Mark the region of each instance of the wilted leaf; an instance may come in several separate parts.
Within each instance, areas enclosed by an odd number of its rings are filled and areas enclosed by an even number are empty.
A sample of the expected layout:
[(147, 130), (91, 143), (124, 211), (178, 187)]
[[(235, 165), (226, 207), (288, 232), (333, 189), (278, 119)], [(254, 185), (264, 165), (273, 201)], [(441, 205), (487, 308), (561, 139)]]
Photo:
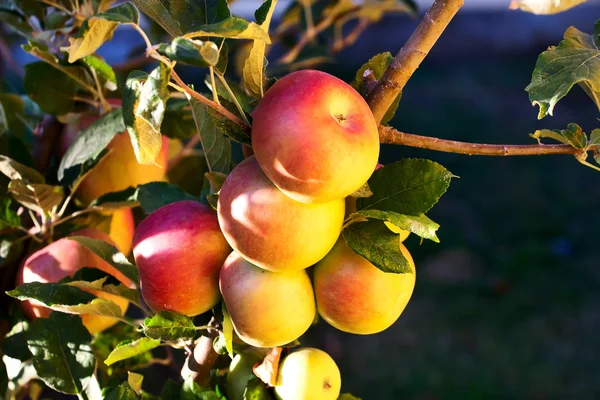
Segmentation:
[(343, 230), (343, 235), (346, 242), (352, 250), (363, 257), (375, 266), (384, 272), (395, 273), (412, 273), (409, 261), (405, 258), (400, 249), (398, 243), (398, 236), (390, 231), (382, 221), (369, 221), (367, 222), (359, 222), (351, 224)]
[(67, 113), (73, 110), (74, 104), (73, 98), (77, 88), (77, 84), (72, 78), (61, 71), (44, 62), (36, 62), (25, 65), (25, 69), (24, 88), (29, 97), (37, 103), (43, 111), (50, 114), (59, 115)]
[[(243, 74), (244, 84), (248, 91), (256, 97), (261, 99), (264, 94), (263, 86), (265, 78), (264, 74), (265, 68), (265, 56), (266, 42), (257, 38), (254, 42), (243, 67)], [(278, 0), (266, 0), (255, 13), (256, 21), (264, 31), (268, 34), (273, 12)]]
[(363, 198), (372, 196), (373, 194), (367, 182), (364, 185), (355, 192), (351, 194), (352, 197), (359, 198)]
[(282, 347), (273, 347), (265, 357), (261, 363), (253, 367), (253, 371), (256, 376), (263, 382), (268, 385), (272, 387), (276, 385), (277, 378), (280, 358), (281, 357)]
[(4, 155), (0, 155), (0, 172), (7, 176), (10, 180), (20, 180), (28, 184), (38, 184), (45, 183), (44, 177), (36, 170), (32, 168), (26, 166)]
[(166, 56), (172, 60), (177, 61), (181, 63), (199, 67), (215, 66), (219, 60), (219, 48), (214, 42), (208, 41), (192, 40), (178, 37), (168, 44), (161, 44), (158, 48), (158, 52)]
[(95, 361), (92, 349), (90, 345), (91, 337), (89, 333), (82, 323), (80, 317), (57, 313), (52, 313), (49, 318), (39, 318), (31, 322), (30, 328), (27, 335), (27, 345), (33, 356), (33, 363), (40, 378), (50, 387), (63, 393), (78, 394), (83, 392), (93, 375), (95, 366)]
[(194, 31), (186, 34), (185, 37), (189, 38), (202, 37), (218, 37), (234, 39), (259, 39), (270, 45), (271, 42), (269, 36), (260, 26), (253, 22), (249, 22), (239, 17), (230, 17), (222, 21), (212, 24), (200, 26), (194, 29)]
[(114, 349), (107, 358), (104, 362), (107, 365), (111, 365), (117, 362), (136, 356), (140, 354), (145, 353), (159, 346), (161, 341), (145, 337), (143, 337), (135, 341), (123, 344)]
[(44, 184), (26, 184), (23, 180), (12, 180), (8, 186), (8, 190), (12, 195), (15, 200), (24, 206), (42, 215), (49, 213), (53, 208), (58, 206), (62, 201), (64, 197), (63, 187)]
[(400, 214), (413, 215), (425, 214), (439, 199), (446, 191), (449, 186), (452, 174), (441, 165), (432, 161), (423, 159), (403, 159), (388, 165), (375, 171), (368, 182), (374, 196), (357, 199), (357, 210), (372, 209), (386, 211), (392, 211)]
[(209, 114), (208, 107), (204, 104), (190, 97), (188, 99), (192, 108), (192, 114), (199, 134), (202, 147), (207, 163), (210, 172), (229, 172), (231, 163), (231, 145), (229, 141), (222, 132), (218, 130)]
[(143, 375), (128, 371), (128, 380), (127, 382), (136, 394), (141, 395), (142, 389)]
[(118, 25), (118, 23), (99, 18), (93, 18), (86, 20), (81, 30), (75, 35), (69, 38), (70, 45), (68, 51), (69, 53), (68, 62), (72, 63), (81, 58), (91, 55), (107, 41), (111, 39), (114, 31)]
[(152, 317), (146, 318), (142, 327), (144, 334), (151, 338), (163, 341), (172, 342), (188, 341), (192, 339), (196, 336), (196, 329), (190, 318), (184, 315), (172, 312), (162, 311)]
[(554, 14), (562, 12), (574, 7), (587, 1), (585, 0), (513, 0), (510, 5), (510, 9), (518, 9), (535, 14), (542, 15)]
[(573, 27), (568, 28), (564, 35), (564, 40), (560, 42), (558, 46), (554, 47), (540, 54), (533, 72), (531, 82), (526, 89), (529, 93), (529, 99), (533, 105), (539, 105), (538, 119), (551, 115), (557, 102), (565, 96), (576, 83), (580, 85), (600, 110), (600, 37), (600, 22), (596, 22), (593, 36), (582, 32)]
[(104, 151), (115, 135), (125, 131), (125, 125), (123, 121), (122, 110), (118, 108), (94, 121), (89, 127), (81, 131), (62, 158), (58, 171), (58, 179), (65, 184), (72, 183), (90, 169), (101, 157)]
[(359, 216), (363, 216), (367, 218), (387, 221), (399, 228), (413, 233), (423, 238), (439, 243), (439, 240), (436, 235), (436, 232), (439, 228), (439, 224), (435, 223), (425, 215), (415, 216), (399, 214), (391, 211), (369, 210), (363, 210), (351, 215), (351, 217)]
[(136, 286), (139, 281), (138, 269), (132, 264), (127, 259), (117, 248), (106, 242), (88, 237), (82, 236), (71, 236), (67, 239), (76, 241), (88, 249), (115, 268), (130, 280), (132, 285)]
[(561, 130), (547, 130), (549, 129), (538, 130), (533, 134), (531, 136), (539, 141), (542, 138), (551, 138), (565, 144), (568, 144), (577, 149), (584, 149), (588, 146), (587, 137), (579, 125), (572, 123), (567, 126), (567, 129)]

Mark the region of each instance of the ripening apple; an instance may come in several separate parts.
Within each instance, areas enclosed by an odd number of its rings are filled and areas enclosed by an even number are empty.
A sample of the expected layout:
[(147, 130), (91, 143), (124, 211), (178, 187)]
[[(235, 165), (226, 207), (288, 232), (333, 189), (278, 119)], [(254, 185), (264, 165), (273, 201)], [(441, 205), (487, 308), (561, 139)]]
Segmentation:
[[(52, 243), (32, 254), (19, 268), (17, 272), (17, 285), (34, 282), (46, 283), (51, 282), (57, 282), (68, 276), (72, 276), (83, 267), (97, 268), (113, 276), (129, 287), (133, 286), (131, 280), (78, 242), (64, 238)], [(116, 324), (118, 320), (108, 317), (93, 315), (82, 315), (82, 321), (92, 335)], [(32, 319), (39, 317), (47, 317), (51, 311), (41, 303), (33, 300), (25, 300), (20, 303), (25, 315)], [(85, 236), (115, 244), (104, 232), (91, 228), (85, 228), (72, 234), (72, 236)], [(101, 292), (87, 290), (98, 297), (113, 301), (120, 307), (124, 314), (127, 309), (129, 302), (124, 298)]]
[(321, 317), (334, 327), (345, 332), (357, 334), (372, 334), (380, 332), (391, 326), (399, 317), (405, 308), (413, 292), (416, 272), (413, 259), (404, 245), (399, 243), (401, 252), (409, 262), (412, 272), (403, 274), (385, 273), (377, 268), (364, 258), (352, 251), (341, 236), (330, 253), (315, 266), (313, 279), (318, 311)]
[(306, 271), (273, 272), (262, 269), (248, 262), (234, 251), (226, 260), (220, 272), (220, 289), (236, 333), (244, 342), (256, 347), (273, 347), (285, 345), (299, 338), (311, 325), (316, 314), (314, 294), (310, 280)]
[(315, 348), (304, 348), (291, 353), (282, 360), (279, 366), (277, 381), (274, 391), (277, 399), (282, 400), (337, 400), (340, 393), (341, 387), (341, 375), (336, 363), (326, 352)]
[[(168, 154), (168, 139), (163, 135), (161, 149), (155, 165), (138, 164), (128, 132), (125, 131), (116, 135), (107, 147), (108, 152), (83, 180), (77, 189), (76, 196), (83, 204), (88, 204), (93, 200), (107, 193), (123, 190), (131, 186), (136, 186), (155, 181), (166, 181), (166, 169)], [(94, 115), (81, 116), (78, 122), (66, 125), (62, 132), (58, 146), (58, 153), (61, 158), (82, 130), (90, 126), (98, 117)], [(108, 99), (112, 105), (119, 107), (121, 103), (121, 99)]]
[(110, 237), (114, 242), (116, 247), (124, 254), (127, 255), (131, 252), (132, 246), (132, 242), (135, 229), (135, 223), (132, 210), (128, 208), (122, 208), (112, 212), (112, 216), (108, 233)]
[(153, 212), (140, 223), (135, 232), (133, 242), (133, 252), (139, 272), (141, 292), (146, 303), (155, 311), (174, 311), (191, 317), (210, 310), (219, 300), (218, 282), (220, 269), (231, 250), (220, 230), (215, 212), (204, 204), (194, 201), (178, 201), (164, 206)]
[(313, 70), (302, 70), (287, 75), (275, 83), (267, 92), (253, 113), (252, 144), (255, 156), (266, 175), (276, 186), (293, 199), (306, 203), (321, 203), (344, 198), (356, 191), (368, 180), (377, 163), (380, 148), (377, 124), (369, 107), (357, 91), (341, 80), (329, 74)]
[(333, 247), (342, 228), (344, 217), (344, 202), (342, 198), (327, 203), (311, 204), (300, 203), (285, 195), (265, 176), (254, 157), (250, 157), (243, 161), (229, 174), (220, 191), (217, 207), (220, 227), (231, 247), (247, 260), (260, 267), (272, 271), (296, 271), (304, 269), (320, 260)]

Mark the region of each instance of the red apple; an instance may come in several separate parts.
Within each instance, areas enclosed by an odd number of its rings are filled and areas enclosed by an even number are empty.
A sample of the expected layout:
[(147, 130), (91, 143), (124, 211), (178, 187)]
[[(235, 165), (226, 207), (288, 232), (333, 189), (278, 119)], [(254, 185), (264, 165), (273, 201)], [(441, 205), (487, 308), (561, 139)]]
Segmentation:
[(252, 143), (256, 158), (267, 177), (287, 195), (298, 201), (306, 203), (320, 203), (344, 198), (359, 189), (367, 180), (376, 166), (379, 153), (379, 140), (377, 124), (365, 100), (350, 86), (341, 80), (329, 74), (312, 70), (303, 70), (286, 75), (268, 90), (253, 114)]
[(218, 277), (220, 268), (231, 250), (219, 228), (217, 217), (213, 210), (201, 203), (193, 201), (179, 201), (162, 207), (151, 214), (140, 223), (135, 232), (133, 242), (133, 253), (139, 270), (141, 291), (145, 302), (155, 311), (167, 310), (193, 316), (206, 312), (219, 301)]

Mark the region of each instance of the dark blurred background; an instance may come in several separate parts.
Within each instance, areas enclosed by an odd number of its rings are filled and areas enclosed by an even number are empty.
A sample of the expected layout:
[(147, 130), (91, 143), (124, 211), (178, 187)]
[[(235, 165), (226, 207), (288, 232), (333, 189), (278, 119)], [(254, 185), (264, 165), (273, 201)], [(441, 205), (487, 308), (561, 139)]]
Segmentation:
[[(318, 346), (329, 352), (341, 366), (344, 392), (351, 392), (365, 400), (401, 399), (600, 399), (600, 249), (597, 231), (600, 221), (600, 173), (580, 165), (572, 156), (506, 157), (483, 157), (448, 154), (395, 146), (384, 146), (381, 158), (383, 164), (405, 157), (426, 157), (441, 163), (460, 178), (454, 179), (448, 192), (429, 214), (440, 226), (441, 245), (411, 237), (406, 242), (417, 264), (417, 285), (412, 299), (399, 321), (386, 332), (372, 336), (358, 336), (341, 333), (323, 323), (312, 329), (302, 344)], [(569, 25), (591, 34), (596, 19), (600, 19), (600, 2), (591, 0), (588, 4), (554, 16), (537, 16), (507, 9), (508, 1), (467, 2), (406, 87), (397, 114), (391, 124), (402, 131), (463, 141), (510, 144), (536, 143), (527, 135), (541, 128), (559, 129), (574, 121), (588, 132), (597, 127), (598, 109), (578, 87), (557, 105), (554, 116), (539, 121), (525, 91), (539, 53), (559, 42)], [(338, 54), (335, 63), (321, 67), (350, 82), (358, 68), (377, 52), (397, 52), (419, 21), (400, 15), (386, 17), (381, 23), (368, 29), (355, 45)], [(129, 29), (118, 29), (112, 42), (99, 51), (112, 64), (124, 62), (133, 45), (144, 46), (138, 35)], [(249, 17), (257, 3), (243, 0), (233, 9)], [(16, 46), (13, 55), (19, 65), (32, 60)], [(186, 74), (186, 80), (201, 86), (205, 74)], [(430, 1), (420, 1), (424, 11)]]

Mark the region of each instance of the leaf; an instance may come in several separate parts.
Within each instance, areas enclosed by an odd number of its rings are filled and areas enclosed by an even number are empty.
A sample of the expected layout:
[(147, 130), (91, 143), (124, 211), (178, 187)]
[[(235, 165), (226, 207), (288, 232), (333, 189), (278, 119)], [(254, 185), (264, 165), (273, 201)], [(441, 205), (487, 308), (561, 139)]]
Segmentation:
[(139, 24), (139, 13), (137, 9), (131, 2), (126, 2), (115, 7), (109, 9), (101, 13), (95, 15), (93, 18), (103, 19), (109, 21), (115, 22), (123, 24)]
[(128, 288), (124, 285), (121, 284), (117, 285), (110, 284), (104, 285), (107, 277), (91, 282), (82, 280), (66, 282), (65, 285), (76, 287), (83, 290), (87, 289), (105, 293), (121, 297), (126, 299), (136, 304), (140, 304), (140, 294), (138, 290)]
[(27, 345), (33, 356), (33, 364), (39, 376), (48, 386), (57, 391), (70, 394), (79, 394), (83, 392), (93, 375), (95, 367), (95, 359), (90, 345), (91, 337), (89, 333), (82, 323), (80, 317), (58, 313), (51, 313), (49, 318), (39, 318), (31, 322), (30, 328), (27, 335)]
[(209, 114), (207, 106), (195, 99), (188, 97), (192, 110), (192, 114), (199, 134), (202, 147), (208, 166), (209, 172), (221, 172), (225, 173), (229, 172), (231, 163), (231, 145), (223, 133), (218, 130)]
[(233, 140), (241, 144), (251, 144), (251, 140), (250, 136), (235, 123), (212, 108), (210, 107), (206, 107), (206, 112), (211, 119), (216, 128), (232, 140)]
[(216, 172), (206, 172), (205, 175), (209, 182), (213, 193), (217, 193), (221, 188), (224, 182), (227, 177), (227, 175), (222, 173)]
[(12, 200), (8, 197), (0, 197), (0, 230), (11, 228), (19, 227), (21, 224), (20, 219), (15, 210), (11, 208)]
[(22, 301), (32, 299), (40, 302), (50, 308), (64, 306), (74, 306), (91, 302), (96, 296), (72, 286), (65, 285), (61, 283), (50, 283), (32, 282), (22, 284), (10, 291), (6, 292), (6, 294), (17, 299)]
[(180, 385), (176, 383), (176, 382), (169, 378), (161, 390), (160, 397), (162, 400), (166, 400), (179, 399), (180, 395), (181, 389)]
[(364, 185), (355, 192), (351, 194), (352, 197), (359, 198), (364, 198), (372, 196), (373, 194), (367, 182)]
[(164, 118), (161, 127), (161, 133), (165, 136), (172, 138), (185, 140), (190, 138), (197, 134), (196, 126), (192, 114), (190, 106), (188, 101), (184, 99), (174, 99), (170, 98), (167, 102)]
[(385, 0), (381, 1), (367, 1), (357, 12), (355, 16), (368, 19), (372, 23), (378, 23), (384, 15), (392, 13), (407, 13), (413, 17), (417, 17), (417, 7), (414, 1), (410, 0)]
[(233, 334), (234, 330), (232, 321), (229, 313), (224, 302), (221, 302), (222, 306), (223, 321), (222, 326), (222, 330), (220, 334), (224, 337), (225, 347), (231, 358), (233, 358), (234, 353), (233, 350)]
[(538, 120), (548, 115), (552, 115), (555, 106), (570, 90), (577, 82), (592, 99), (600, 110), (600, 51), (598, 41), (595, 37), (600, 31), (600, 23), (596, 22), (594, 36), (582, 32), (573, 27), (568, 28), (564, 35), (564, 40), (560, 42), (558, 46), (554, 47), (540, 54), (533, 72), (531, 83), (524, 89), (529, 92), (529, 99), (533, 105), (539, 105)]
[(38, 184), (45, 183), (44, 177), (36, 170), (32, 168), (26, 166), (4, 155), (0, 155), (0, 172), (2, 173), (12, 180), (20, 180), (27, 184), (32, 183)]
[(142, 327), (144, 334), (151, 338), (163, 341), (171, 342), (188, 341), (192, 339), (196, 336), (196, 329), (191, 319), (184, 315), (167, 311), (162, 311), (151, 317), (146, 318)]
[(145, 337), (135, 340), (135, 341), (123, 344), (114, 349), (107, 358), (104, 363), (109, 366), (115, 363), (147, 352), (159, 346), (161, 341)]
[(118, 108), (94, 121), (88, 128), (82, 130), (70, 146), (61, 161), (58, 171), (58, 178), (62, 183), (67, 184), (73, 183), (76, 179), (81, 176), (97, 163), (108, 145), (117, 134), (125, 131), (125, 126), (121, 109)]
[(565, 144), (568, 144), (577, 149), (584, 149), (588, 147), (587, 136), (579, 125), (572, 123), (567, 126), (567, 129), (561, 130), (547, 130), (549, 129), (538, 130), (533, 134), (531, 136), (539, 141), (542, 138), (551, 138)]
[[(380, 53), (374, 56), (358, 70), (351, 85), (353, 87), (364, 97), (366, 97), (368, 93), (368, 89), (365, 85), (364, 80), (364, 75), (367, 70), (372, 71), (372, 76), (374, 80), (380, 80), (394, 58), (390, 52), (383, 52), (385, 53)], [(403, 93), (399, 93), (386, 112), (381, 123), (384, 124), (390, 121), (394, 116)]]
[(3, 397), (5, 395), (8, 389), (9, 380), (8, 379), (7, 369), (5, 364), (1, 358), (0, 359), (0, 393)]
[(343, 229), (343, 235), (346, 242), (352, 250), (363, 257), (376, 267), (384, 272), (395, 273), (412, 273), (409, 261), (405, 258), (400, 249), (398, 243), (398, 236), (390, 231), (382, 221), (356, 222)]
[(248, 381), (243, 394), (243, 400), (271, 400), (271, 396), (269, 391), (265, 385), (260, 379), (256, 378), (252, 378), (248, 380)]
[(349, 393), (344, 393), (340, 395), (337, 400), (361, 400), (360, 398), (356, 397)]
[(127, 382), (133, 390), (137, 395), (141, 395), (142, 389), (143, 375), (128, 371), (128, 380)]
[(95, 72), (103, 83), (103, 87), (107, 90), (111, 91), (115, 91), (117, 89), (117, 85), (116, 76), (114, 71), (111, 66), (98, 56), (94, 55), (90, 55), (82, 58), (81, 60), (86, 66)]
[(88, 237), (82, 236), (71, 236), (67, 239), (76, 241), (91, 251), (116, 269), (132, 281), (136, 286), (139, 281), (139, 277), (137, 268), (127, 260), (127, 259), (117, 248), (106, 242)]
[(587, 1), (588, 0), (513, 0), (510, 5), (510, 9), (518, 9), (535, 14), (542, 15), (554, 14), (562, 12), (574, 7)]
[(439, 229), (439, 225), (424, 215), (417, 216), (405, 215), (389, 211), (371, 210), (363, 210), (351, 215), (350, 217), (362, 216), (367, 218), (387, 221), (399, 228), (413, 233), (423, 238), (439, 243), (439, 240), (436, 235), (436, 231)]
[(172, 60), (185, 64), (200, 67), (215, 66), (219, 60), (219, 48), (214, 42), (208, 41), (192, 40), (179, 37), (173, 40), (170, 44), (160, 44), (158, 48), (159, 53), (166, 56)]
[(439, 199), (446, 191), (453, 175), (441, 165), (432, 161), (423, 159), (403, 159), (388, 165), (375, 171), (368, 182), (374, 196), (366, 198), (358, 198), (357, 203), (357, 210), (373, 209), (385, 211), (392, 211), (400, 214), (413, 215), (425, 214)]
[[(264, 94), (264, 89), (263, 87), (265, 79), (264, 73), (265, 71), (265, 58), (266, 42), (262, 40), (255, 40), (244, 64), (243, 71), (243, 75), (244, 85), (251, 94), (258, 98), (262, 98)], [(266, 0), (255, 12), (256, 21), (264, 31), (268, 34), (273, 12), (278, 0)]]
[(266, 355), (263, 360), (260, 364), (254, 366), (252, 369), (254, 373), (261, 381), (272, 387), (276, 386), (279, 365), (282, 351), (282, 347), (273, 347)]
[(230, 13), (226, 0), (133, 0), (133, 3), (144, 13), (156, 22), (172, 36), (181, 36), (185, 33), (193, 31), (195, 27), (206, 24), (211, 24), (220, 21), (229, 17)]
[(119, 208), (125, 205), (135, 206), (140, 205), (148, 215), (163, 206), (177, 201), (190, 200), (200, 201), (200, 199), (185, 192), (180, 187), (164, 182), (151, 182), (146, 184), (138, 186), (137, 188), (129, 188), (119, 192), (110, 193), (102, 196), (93, 202), (90, 206), (97, 207), (109, 207), (112, 203)]
[(160, 62), (158, 66), (148, 75), (139, 71), (133, 71), (128, 77), (123, 98), (123, 117), (133, 145), (135, 155), (140, 164), (154, 164), (162, 145), (162, 136), (160, 132), (160, 127), (163, 119), (169, 93), (167, 88), (171, 71)]
[(137, 400), (138, 398), (135, 390), (131, 386), (128, 382), (122, 382), (120, 385), (110, 390), (104, 398), (104, 400)]
[(185, 380), (180, 393), (180, 400), (221, 400), (222, 398), (216, 393), (210, 389), (204, 388), (195, 382), (190, 378)]
[(234, 39), (258, 39), (263, 41), (268, 44), (271, 43), (269, 35), (257, 24), (253, 22), (249, 22), (239, 17), (229, 17), (229, 18), (213, 24), (199, 26), (192, 32), (186, 34), (185, 38), (204, 37), (218, 37)]
[(75, 35), (69, 38), (70, 45), (68, 48), (68, 62), (72, 63), (81, 58), (91, 55), (107, 41), (111, 40), (114, 31), (117, 27), (118, 23), (99, 18), (90, 18), (84, 22), (82, 29)]
[(36, 62), (25, 65), (24, 88), (29, 97), (37, 103), (44, 112), (55, 115), (65, 114), (73, 110), (74, 104), (73, 98), (77, 88), (76, 82), (70, 77), (59, 70), (54, 68), (44, 62)]
[(12, 195), (15, 200), (24, 206), (42, 215), (49, 213), (53, 208), (58, 206), (62, 201), (64, 197), (63, 187), (44, 184), (27, 184), (23, 181), (17, 179), (10, 182), (8, 186), (8, 190)]

